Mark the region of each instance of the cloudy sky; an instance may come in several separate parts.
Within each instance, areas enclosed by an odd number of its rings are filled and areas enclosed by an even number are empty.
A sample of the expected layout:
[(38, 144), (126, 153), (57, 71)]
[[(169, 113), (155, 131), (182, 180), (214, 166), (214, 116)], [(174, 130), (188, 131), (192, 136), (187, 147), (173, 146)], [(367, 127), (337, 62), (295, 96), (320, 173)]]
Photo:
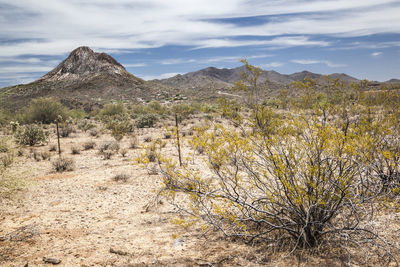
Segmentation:
[(210, 66), (230, 68), (240, 66), (239, 59), (246, 58), (250, 63), (268, 70), (272, 69), (282, 73), (291, 73), (304, 70), (327, 74), (344, 72), (357, 78), (383, 81), (393, 78), (400, 78), (400, 0), (211, 0), (0, 0), (0, 87), (33, 81), (52, 69), (74, 49), (80, 46), (88, 46), (96, 51), (109, 53), (127, 68), (131, 73), (144, 79), (161, 78), (197, 70)]

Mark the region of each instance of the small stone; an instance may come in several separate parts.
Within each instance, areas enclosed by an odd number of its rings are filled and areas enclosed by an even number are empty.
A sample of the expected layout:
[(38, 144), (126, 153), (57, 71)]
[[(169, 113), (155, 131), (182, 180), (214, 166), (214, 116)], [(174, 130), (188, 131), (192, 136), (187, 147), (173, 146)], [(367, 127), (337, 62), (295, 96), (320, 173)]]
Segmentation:
[(47, 263), (51, 264), (56, 265), (61, 263), (61, 260), (54, 258), (43, 257), (43, 261), (46, 263)]

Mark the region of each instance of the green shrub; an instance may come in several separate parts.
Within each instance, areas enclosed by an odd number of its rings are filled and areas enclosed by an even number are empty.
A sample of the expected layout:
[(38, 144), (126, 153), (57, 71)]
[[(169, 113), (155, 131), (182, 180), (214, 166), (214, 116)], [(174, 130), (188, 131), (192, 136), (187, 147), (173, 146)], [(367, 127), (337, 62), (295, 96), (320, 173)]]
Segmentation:
[(82, 120), (78, 122), (78, 127), (79, 129), (84, 131), (85, 132), (93, 128), (95, 128), (95, 126), (90, 120), (86, 119)]
[(195, 113), (195, 110), (193, 106), (186, 104), (177, 104), (173, 106), (172, 107), (171, 109), (173, 113), (178, 115), (178, 118), (180, 121), (188, 119), (189, 117)]
[(71, 171), (74, 170), (75, 166), (74, 165), (74, 160), (70, 158), (59, 157), (52, 163), (55, 170), (57, 172)]
[(136, 123), (137, 127), (140, 128), (149, 127), (153, 127), (155, 123), (156, 123), (158, 119), (156, 115), (152, 114), (146, 114), (148, 115), (143, 115), (140, 117), (138, 119)]
[(106, 126), (107, 129), (111, 130), (111, 134), (113, 135), (115, 139), (119, 141), (120, 140), (127, 134), (133, 132), (133, 127), (134, 127), (130, 121), (126, 119), (119, 119), (115, 118), (115, 119), (109, 121)]
[(69, 116), (67, 108), (61, 104), (61, 103), (50, 98), (39, 98), (31, 101), (30, 105), (26, 113), (26, 119), (28, 123), (39, 123), (48, 124), (53, 123), (60, 115), (64, 120)]
[(105, 105), (100, 111), (99, 113), (101, 117), (108, 116), (112, 116), (117, 115), (126, 114), (127, 111), (124, 104), (120, 102), (116, 103), (113, 103)]
[(15, 136), (16, 141), (18, 144), (25, 145), (33, 146), (36, 144), (44, 142), (47, 140), (48, 133), (44, 131), (42, 127), (36, 124), (29, 124), (19, 127), (20, 128), (16, 131)]

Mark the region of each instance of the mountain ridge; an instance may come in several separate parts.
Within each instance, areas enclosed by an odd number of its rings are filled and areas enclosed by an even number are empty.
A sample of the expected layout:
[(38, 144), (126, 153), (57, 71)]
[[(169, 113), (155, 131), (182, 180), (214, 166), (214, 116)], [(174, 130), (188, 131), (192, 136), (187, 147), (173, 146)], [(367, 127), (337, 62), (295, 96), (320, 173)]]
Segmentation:
[[(228, 94), (234, 82), (241, 80), (241, 74), (246, 71), (245, 65), (235, 68), (222, 68), (210, 67), (165, 79), (146, 81), (128, 72), (123, 65), (106, 53), (98, 53), (86, 46), (75, 48), (58, 66), (32, 83), (0, 88), (0, 104), (10, 110), (20, 109), (27, 105), (30, 100), (40, 97), (52, 97), (71, 107), (80, 107), (90, 111), (96, 106), (100, 106), (107, 102), (118, 100), (139, 103), (147, 102), (153, 100), (170, 100), (185, 99), (201, 101), (215, 99)], [(326, 75), (305, 71), (288, 74), (282, 74), (273, 70), (263, 70), (259, 82), (268, 82), (267, 91), (262, 95), (268, 97), (281, 88), (289, 88), (293, 82), (303, 80), (306, 76), (315, 79), (319, 85), (326, 82)], [(329, 76), (333, 79), (340, 79), (348, 83), (361, 81), (344, 73), (334, 73)], [(400, 82), (398, 79), (393, 79), (386, 82), (395, 83)], [(382, 83), (372, 82), (373, 86), (378, 86)]]

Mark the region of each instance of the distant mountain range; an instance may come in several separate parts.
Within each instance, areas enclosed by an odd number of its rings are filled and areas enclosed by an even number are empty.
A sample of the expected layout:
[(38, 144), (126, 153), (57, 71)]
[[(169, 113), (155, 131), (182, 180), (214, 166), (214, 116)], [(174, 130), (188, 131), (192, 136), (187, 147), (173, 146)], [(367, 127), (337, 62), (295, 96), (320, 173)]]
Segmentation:
[[(54, 69), (39, 79), (31, 83), (7, 87), (0, 89), (0, 104), (9, 109), (19, 109), (25, 106), (31, 99), (39, 97), (54, 97), (70, 107), (82, 107), (87, 110), (91, 110), (95, 106), (101, 105), (112, 100), (119, 100), (133, 102), (142, 102), (154, 100), (190, 99), (195, 100), (211, 100), (228, 94), (234, 82), (241, 80), (241, 73), (246, 71), (245, 66), (231, 69), (210, 67), (197, 71), (160, 80), (145, 81), (127, 72), (125, 68), (112, 57), (104, 53), (97, 53), (87, 47), (79, 47), (71, 52), (69, 56)], [(319, 83), (324, 83), (324, 75), (304, 71), (287, 75), (272, 71), (263, 71), (259, 82), (268, 81), (269, 92), (264, 92), (265, 97), (277, 89), (284, 87), (290, 88), (290, 84), (296, 81), (300, 81), (307, 77), (314, 79)], [(360, 82), (356, 78), (343, 74), (333, 73), (330, 77), (340, 79), (345, 82)], [(392, 79), (386, 83), (400, 83), (399, 79)]]

